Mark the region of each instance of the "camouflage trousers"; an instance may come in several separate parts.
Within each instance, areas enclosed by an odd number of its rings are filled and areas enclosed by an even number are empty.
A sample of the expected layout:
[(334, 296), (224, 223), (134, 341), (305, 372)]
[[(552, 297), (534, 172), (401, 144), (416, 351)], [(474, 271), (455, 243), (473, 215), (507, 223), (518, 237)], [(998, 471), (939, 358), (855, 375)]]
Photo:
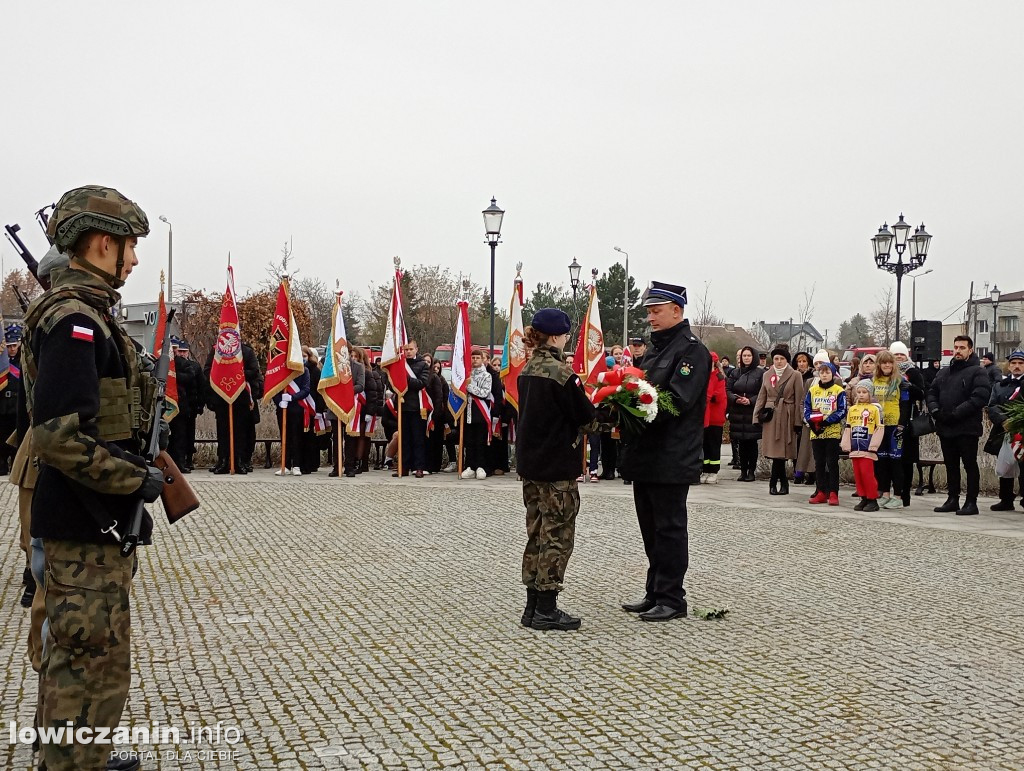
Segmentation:
[[(45, 566), (45, 602), (47, 625), (39, 684), (38, 722), (40, 727), (109, 727), (111, 731), (119, 725), (131, 681), (129, 592), (135, 557), (123, 558), (117, 546), (44, 539)], [(67, 742), (41, 745), (41, 757), (48, 771), (91, 771), (104, 768), (113, 745)]]
[(543, 482), (523, 480), (523, 490), (528, 540), (523, 557), (523, 583), (529, 588), (545, 591), (561, 589), (567, 564), (574, 547), (575, 520), (581, 505), (577, 481)]

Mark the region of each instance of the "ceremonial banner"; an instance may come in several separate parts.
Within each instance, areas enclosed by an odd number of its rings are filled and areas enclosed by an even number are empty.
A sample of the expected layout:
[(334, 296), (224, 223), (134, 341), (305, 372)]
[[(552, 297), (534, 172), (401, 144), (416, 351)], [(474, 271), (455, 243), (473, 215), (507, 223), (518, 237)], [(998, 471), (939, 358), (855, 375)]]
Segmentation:
[(448, 403), (449, 409), (456, 420), (460, 417), (467, 403), (466, 384), (470, 376), (472, 347), (471, 343), (470, 326), (467, 301), (459, 301), (457, 304), (458, 310), (452, 356), (451, 369), (451, 384)]
[(396, 394), (403, 395), (408, 387), (408, 375), (405, 356), (403, 349), (408, 340), (405, 326), (400, 287), (401, 271), (396, 267), (394, 277), (394, 285), (381, 356), (381, 368), (387, 371), (393, 390)]
[(519, 404), (518, 378), (526, 362), (526, 352), (524, 340), (522, 281), (519, 275), (517, 274), (510, 306), (509, 322), (506, 332), (502, 357), (502, 366), (500, 376), (504, 384), (505, 392), (505, 399), (518, 411)]
[(590, 286), (590, 297), (587, 311), (583, 321), (577, 346), (574, 356), (573, 369), (581, 378), (586, 385), (595, 385), (598, 374), (607, 370), (604, 339), (599, 310), (596, 284)]
[(222, 300), (218, 335), (214, 348), (214, 356), (210, 376), (210, 387), (228, 403), (233, 403), (246, 386), (243, 363), (241, 341), (232, 269), (229, 262), (227, 273), (227, 284)]
[[(2, 391), (8, 386), (11, 364), (6, 345), (2, 345), (0, 353), (0, 391)], [(0, 310), (0, 332), (5, 334), (6, 330), (2, 312)], [(1, 441), (6, 438), (0, 438)]]
[(332, 313), (332, 325), (325, 348), (324, 363), (318, 388), (328, 407), (347, 426), (352, 419), (356, 403), (351, 365), (348, 348), (346, 330), (341, 302), (342, 294), (339, 290), (336, 294), (336, 300)]
[(268, 360), (264, 383), (264, 403), (268, 402), (276, 395), (285, 389), (304, 369), (300, 340), (295, 320), (290, 307), (290, 298), (287, 278), (282, 278), (279, 288), (270, 334)]
[[(165, 387), (165, 404), (163, 417), (169, 424), (179, 412), (178, 391), (176, 377), (175, 359), (173, 353), (169, 351), (169, 367), (167, 381)], [(167, 312), (163, 289), (161, 288), (158, 301), (158, 311), (156, 332), (154, 340), (153, 353), (154, 357), (159, 358), (163, 353), (162, 348), (167, 320)]]

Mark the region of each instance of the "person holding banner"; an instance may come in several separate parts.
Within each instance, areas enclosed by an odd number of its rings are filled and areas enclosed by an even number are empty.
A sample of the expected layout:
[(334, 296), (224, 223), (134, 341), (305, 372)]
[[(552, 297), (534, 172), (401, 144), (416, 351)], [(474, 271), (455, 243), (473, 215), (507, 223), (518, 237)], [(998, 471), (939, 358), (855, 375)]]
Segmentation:
[[(412, 339), (403, 348), (408, 377), (407, 391), (401, 401), (402, 422), (401, 431), (402, 477), (411, 474), (418, 478), (422, 478), (427, 467), (426, 451), (427, 445), (427, 429), (430, 409), (425, 406), (422, 396), (428, 385), (429, 377), (429, 368), (426, 361), (418, 355), (418, 343)], [(398, 476), (397, 470), (392, 476)]]
[(577, 477), (579, 469), (584, 431), (603, 429), (606, 422), (598, 422), (598, 410), (588, 398), (580, 378), (566, 363), (563, 351), (571, 328), (570, 316), (558, 309), (546, 308), (538, 311), (525, 331), (525, 343), (531, 354), (518, 379), (519, 413), (519, 433), (516, 445), (517, 470), (523, 481), (523, 497), (526, 510), (527, 543), (523, 555), (522, 580), (526, 587), (527, 598), (520, 624), (538, 630), (574, 630), (580, 628), (582, 620), (557, 608), (557, 596), (562, 588), (567, 564), (573, 550), (576, 518), (580, 505)]
[(372, 381), (372, 377), (368, 372), (368, 359), (363, 349), (347, 344), (351, 374), (351, 379), (356, 405), (349, 424), (344, 430), (343, 455), (344, 476), (351, 479), (362, 471), (364, 461), (368, 461), (370, 442), (375, 425), (375, 419), (369, 408), (366, 397), (368, 381)]
[(286, 413), (285, 434), (282, 438), (285, 455), (281, 468), (274, 473), (278, 476), (302, 476), (301, 464), (303, 452), (303, 437), (306, 427), (306, 412), (303, 407), (303, 403), (310, 394), (310, 377), (308, 369), (304, 369), (298, 376), (291, 380), (286, 388), (271, 397), (277, 409), (277, 425), (282, 425), (283, 413)]
[(464, 442), (465, 446), (465, 468), (461, 476), (464, 479), (486, 479), (492, 472), (490, 445), (492, 429), (492, 416), (494, 409), (494, 385), (491, 372), (486, 365), (484, 352), (480, 349), (474, 349), (471, 355), (471, 373), (466, 388), (469, 403), (466, 410), (466, 416)]

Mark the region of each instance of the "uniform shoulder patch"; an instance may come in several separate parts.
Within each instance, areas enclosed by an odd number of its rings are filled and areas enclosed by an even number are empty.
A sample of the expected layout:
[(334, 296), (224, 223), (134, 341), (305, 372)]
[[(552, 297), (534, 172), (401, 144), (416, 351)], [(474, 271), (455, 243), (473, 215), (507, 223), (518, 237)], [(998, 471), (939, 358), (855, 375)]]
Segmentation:
[(682, 362), (679, 370), (679, 374), (683, 376), (690, 376), (692, 369), (690, 362)]
[(71, 337), (74, 339), (90, 343), (94, 342), (94, 333), (91, 328), (78, 325), (73, 325), (72, 328)]

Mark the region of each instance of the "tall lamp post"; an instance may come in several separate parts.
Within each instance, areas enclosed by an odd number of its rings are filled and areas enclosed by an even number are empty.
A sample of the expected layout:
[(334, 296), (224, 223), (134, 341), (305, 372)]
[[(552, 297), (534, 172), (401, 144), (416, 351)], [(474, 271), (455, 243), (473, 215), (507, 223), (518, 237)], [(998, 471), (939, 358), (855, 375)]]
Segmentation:
[(582, 267), (574, 256), (568, 268), (570, 276), (570, 284), (573, 295), (573, 309), (577, 318), (575, 320), (577, 327), (579, 323), (579, 313), (577, 301), (577, 296), (580, 284), (579, 278)]
[(915, 276), (911, 276), (912, 282), (912, 321), (916, 319), (916, 278), (922, 277), (934, 271), (933, 269), (929, 269)]
[(489, 339), (490, 347), (489, 358), (494, 355), (495, 336), (494, 332), (495, 312), (495, 255), (496, 247), (500, 241), (501, 228), (504, 211), (497, 206), (496, 199), (492, 197), (490, 205), (482, 212), (485, 225), (485, 232), (490, 249), (490, 330)]
[(167, 303), (170, 304), (173, 299), (173, 231), (171, 223), (164, 215), (160, 215), (158, 219), (168, 225), (168, 256), (167, 279), (167, 290), (166, 295)]
[(997, 338), (998, 320), (998, 307), (1001, 295), (997, 285), (994, 285), (990, 293), (990, 298), (993, 305), (993, 323), (990, 338), (992, 342), (992, 353), (995, 358), (994, 360), (998, 361), (998, 342)]
[[(878, 268), (896, 275), (897, 281), (896, 319), (894, 339), (898, 339), (900, 334), (901, 300), (902, 277), (920, 268), (927, 258), (931, 237), (926, 231), (923, 222), (920, 227), (916, 228), (913, 237), (908, 236), (912, 226), (905, 222), (903, 213), (891, 231), (885, 223), (879, 228), (878, 232), (872, 239), (875, 263)], [(895, 262), (889, 257), (894, 245), (896, 256)], [(909, 259), (904, 262), (904, 253), (909, 248)]]
[(628, 253), (615, 245), (614, 250), (624, 255), (625, 261), (624, 298), (623, 341), (622, 343), (624, 351), (628, 343), (628, 321), (629, 299), (629, 257)]

